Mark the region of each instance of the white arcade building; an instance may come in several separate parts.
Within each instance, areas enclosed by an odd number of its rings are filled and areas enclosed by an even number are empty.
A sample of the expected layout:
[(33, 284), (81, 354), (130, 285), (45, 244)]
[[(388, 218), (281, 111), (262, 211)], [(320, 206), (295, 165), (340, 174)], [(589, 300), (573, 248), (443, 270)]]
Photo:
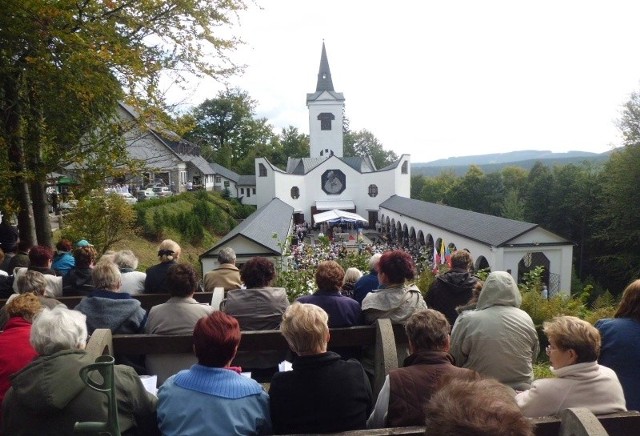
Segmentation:
[(367, 219), (370, 228), (379, 228), (393, 240), (410, 246), (417, 245), (428, 253), (443, 243), (460, 249), (467, 248), (476, 260), (475, 267), (509, 271), (516, 280), (536, 266), (543, 266), (545, 270), (544, 280), (552, 294), (570, 291), (573, 243), (541, 228), (537, 225), (410, 199), (410, 156), (405, 154), (392, 164), (384, 168), (377, 169), (370, 157), (343, 157), (343, 125), (344, 95), (334, 90), (325, 47), (323, 42), (316, 92), (307, 94), (307, 106), (309, 110), (310, 158), (289, 158), (286, 169), (277, 168), (265, 158), (257, 158), (255, 162), (257, 211), (226, 235), (214, 246), (200, 256), (203, 274), (217, 267), (217, 252), (225, 246), (231, 246), (237, 253), (237, 264), (241, 265), (254, 256), (263, 256), (275, 259), (287, 254), (285, 240), (293, 233), (294, 224), (305, 221), (313, 224), (313, 215), (333, 209), (356, 213)]

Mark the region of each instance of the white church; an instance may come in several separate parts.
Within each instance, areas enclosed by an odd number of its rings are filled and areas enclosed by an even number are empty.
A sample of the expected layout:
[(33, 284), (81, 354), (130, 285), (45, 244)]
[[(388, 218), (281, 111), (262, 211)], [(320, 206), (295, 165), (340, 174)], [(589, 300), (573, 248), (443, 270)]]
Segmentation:
[(313, 215), (327, 210), (338, 209), (359, 214), (368, 220), (370, 228), (374, 226), (378, 219), (379, 205), (393, 195), (410, 197), (410, 155), (402, 155), (395, 163), (378, 170), (370, 157), (345, 157), (343, 151), (343, 118), (345, 99), (343, 94), (334, 90), (324, 42), (315, 92), (307, 94), (306, 102), (309, 112), (310, 158), (289, 158), (286, 169), (277, 168), (265, 158), (256, 159), (255, 164), (257, 208), (267, 205), (275, 197), (294, 208), (294, 222), (313, 222)]
[(521, 280), (524, 273), (537, 266), (544, 266), (545, 272), (544, 281), (548, 286), (551, 295), (560, 292), (566, 293), (570, 291), (573, 243), (534, 224), (454, 208), (447, 206), (410, 199), (410, 155), (403, 154), (395, 163), (383, 168), (376, 168), (370, 157), (345, 157), (343, 151), (343, 129), (344, 95), (334, 89), (324, 42), (315, 92), (307, 94), (306, 102), (309, 112), (310, 158), (289, 158), (286, 169), (278, 168), (264, 158), (255, 159), (255, 199), (258, 209), (200, 257), (203, 274), (218, 266), (217, 253), (222, 247), (231, 246), (235, 251), (240, 266), (255, 255), (275, 259), (287, 255), (287, 238), (292, 235), (296, 224), (306, 222), (313, 224), (313, 215), (334, 209), (355, 213), (367, 219), (369, 228), (379, 228), (394, 241), (409, 246), (417, 246), (428, 252), (444, 244), (454, 249), (468, 249), (476, 261), (475, 267), (509, 271), (516, 280)]

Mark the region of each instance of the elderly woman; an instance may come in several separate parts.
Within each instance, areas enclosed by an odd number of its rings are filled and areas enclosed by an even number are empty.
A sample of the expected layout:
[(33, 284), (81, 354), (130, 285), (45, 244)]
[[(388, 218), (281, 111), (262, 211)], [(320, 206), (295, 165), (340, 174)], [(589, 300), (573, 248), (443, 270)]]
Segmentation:
[[(179, 335), (192, 334), (194, 327), (199, 319), (212, 313), (214, 309), (210, 305), (198, 303), (192, 296), (198, 287), (198, 279), (194, 268), (187, 264), (176, 264), (169, 268), (167, 275), (167, 280), (170, 290), (171, 298), (166, 302), (155, 306), (150, 309), (145, 328), (146, 333), (169, 335)], [(185, 369), (196, 363), (196, 358), (191, 354), (180, 353), (176, 354), (147, 354), (145, 364), (148, 371), (158, 376), (158, 384), (162, 384), (167, 378), (180, 370)]]
[(626, 411), (624, 394), (615, 372), (609, 368), (599, 365), (597, 361), (600, 349), (600, 335), (597, 329), (587, 322), (572, 316), (559, 316), (543, 325), (544, 331), (550, 341), (546, 350), (555, 378), (535, 380), (529, 390), (518, 393), (515, 399), (526, 417), (537, 417), (557, 414), (563, 409), (575, 407), (587, 408), (596, 415)]
[(92, 271), (92, 278), (96, 288), (74, 308), (87, 316), (87, 325), (90, 333), (99, 328), (110, 328), (114, 334), (139, 333), (143, 331), (147, 316), (146, 311), (142, 308), (139, 300), (132, 298), (129, 294), (120, 292), (121, 280), (121, 274), (117, 266), (113, 263), (104, 261), (97, 264)]
[(151, 267), (146, 270), (146, 277), (144, 287), (144, 293), (169, 293), (170, 291), (167, 285), (166, 277), (168, 269), (172, 266), (176, 264), (181, 252), (181, 248), (177, 243), (170, 239), (166, 239), (160, 243), (157, 254), (160, 261), (160, 263)]
[[(41, 273), (37, 271), (27, 270), (16, 279), (19, 294), (13, 294), (9, 297), (8, 302), (19, 295), (29, 293), (34, 294), (37, 298), (42, 306), (52, 308), (63, 303), (55, 299), (46, 295), (46, 288), (48, 283), (45, 276)], [(0, 330), (2, 330), (9, 318), (6, 305), (0, 309)]]
[(345, 327), (356, 325), (363, 324), (362, 312), (358, 303), (354, 300), (340, 293), (340, 291), (345, 273), (342, 267), (334, 261), (324, 261), (318, 265), (315, 276), (316, 285), (318, 286), (318, 291), (311, 295), (300, 297), (297, 301), (304, 304), (313, 304), (319, 306), (329, 315), (329, 319), (328, 323), (330, 328)]
[(235, 355), (241, 336), (238, 321), (221, 311), (217, 311), (197, 322), (193, 332), (194, 350), (199, 363), (171, 377), (161, 386), (158, 395), (158, 422), (164, 436), (197, 435), (271, 434), (271, 423), (269, 415), (269, 397), (258, 383), (237, 373), (230, 365)]
[(355, 283), (361, 278), (363, 274), (359, 269), (353, 267), (349, 267), (345, 272), (342, 284), (341, 290), (341, 294), (351, 298), (355, 298), (354, 291)]
[[(263, 257), (254, 257), (245, 264), (241, 271), (241, 278), (247, 288), (230, 290), (221, 304), (221, 310), (233, 316), (238, 320), (241, 330), (245, 331), (278, 329), (283, 314), (289, 304), (285, 288), (270, 287), (276, 276), (274, 263)], [(285, 355), (280, 352), (263, 351), (258, 353), (252, 352), (239, 352), (234, 364), (242, 366), (246, 370), (251, 371), (254, 378), (265, 376), (269, 379), (277, 369), (278, 363), (284, 359)]]
[(138, 259), (131, 250), (121, 250), (114, 254), (113, 262), (119, 267), (121, 274), (121, 278), (122, 282), (121, 291), (128, 293), (131, 295), (137, 295), (143, 293), (146, 279), (146, 273), (136, 270), (138, 266)]
[(90, 245), (78, 247), (73, 251), (73, 256), (75, 260), (75, 267), (70, 270), (62, 279), (63, 293), (64, 296), (87, 296), (94, 288), (94, 283), (92, 277), (92, 270), (96, 262), (97, 257), (97, 253), (94, 247)]
[(602, 337), (602, 348), (600, 354), (599, 363), (613, 369), (618, 377), (623, 388), (626, 401), (626, 405), (629, 410), (640, 410), (640, 280), (634, 280), (624, 291), (618, 308), (613, 319), (603, 319), (596, 322), (595, 327), (599, 330)]
[(406, 251), (396, 250), (383, 253), (378, 264), (378, 278), (381, 288), (374, 292), (367, 294), (362, 303), (362, 310), (367, 322), (372, 323), (379, 318), (388, 318), (395, 323), (404, 323), (416, 310), (427, 309), (426, 304), (419, 289), (414, 285), (406, 282), (412, 280), (417, 272), (412, 258)]
[(29, 342), (32, 318), (43, 308), (35, 295), (31, 294), (24, 294), (16, 297), (6, 304), (6, 308), (9, 320), (4, 327), (4, 331), (0, 332), (0, 405), (6, 393), (10, 386), (10, 376), (24, 368), (29, 363), (38, 355)]
[(293, 362), (293, 371), (276, 373), (271, 381), (269, 393), (274, 434), (313, 433), (339, 432), (365, 428), (367, 419), (372, 407), (372, 394), (368, 378), (359, 362), (355, 360), (342, 360), (338, 354), (326, 350), (329, 338), (328, 315), (323, 309), (312, 304), (293, 303), (286, 311), (283, 317), (280, 329), (291, 348), (297, 355)]
[[(107, 406), (104, 395), (88, 387), (79, 376), (80, 369), (94, 362), (94, 358), (84, 351), (87, 338), (85, 316), (78, 312), (59, 306), (51, 310), (45, 308), (34, 320), (31, 330), (30, 341), (39, 357), (11, 378), (12, 388), (7, 392), (3, 406), (3, 433), (9, 435), (73, 434), (75, 421), (107, 421)], [(129, 366), (115, 365), (114, 370), (114, 384), (117, 398), (119, 427), (123, 434), (155, 434), (157, 430), (155, 419), (156, 398), (146, 391), (136, 373)]]

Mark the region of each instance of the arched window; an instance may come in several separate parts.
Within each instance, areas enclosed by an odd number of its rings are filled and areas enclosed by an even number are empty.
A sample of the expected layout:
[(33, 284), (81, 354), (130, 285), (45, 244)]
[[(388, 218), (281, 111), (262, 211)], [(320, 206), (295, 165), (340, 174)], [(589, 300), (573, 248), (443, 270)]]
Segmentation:
[(368, 188), (368, 195), (371, 197), (376, 197), (378, 194), (378, 189), (377, 185), (373, 184), (370, 184)]
[(404, 161), (402, 165), (402, 166), (401, 170), (402, 174), (408, 174), (408, 161)]
[(293, 200), (294, 199), (298, 199), (300, 195), (299, 190), (300, 189), (296, 186), (293, 186), (291, 189), (290, 194)]
[(259, 164), (259, 177), (266, 177), (267, 175), (267, 170), (264, 164), (260, 163)]

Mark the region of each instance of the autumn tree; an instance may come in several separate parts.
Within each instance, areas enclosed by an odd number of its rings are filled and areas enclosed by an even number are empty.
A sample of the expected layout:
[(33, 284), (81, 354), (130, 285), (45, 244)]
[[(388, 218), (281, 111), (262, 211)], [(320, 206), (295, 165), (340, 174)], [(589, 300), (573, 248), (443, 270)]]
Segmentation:
[(97, 171), (88, 162), (107, 162), (113, 169), (114, 159), (104, 158), (105, 153), (110, 154), (114, 143), (89, 141), (89, 133), (112, 123), (117, 101), (127, 95), (130, 102), (145, 100), (160, 104), (159, 79), (162, 72), (171, 71), (176, 82), (180, 83), (190, 74), (205, 74), (218, 78), (226, 77), (237, 69), (228, 59), (227, 54), (238, 41), (222, 29), (231, 25), (238, 11), (247, 8), (242, 0), (232, 0), (225, 2), (203, 2), (196, 0), (114, 0), (107, 2), (91, 0), (81, 2), (67, 1), (46, 2), (39, 0), (4, 0), (0, 13), (0, 134), (2, 161), (7, 163), (0, 169), (7, 177), (6, 198), (13, 198), (18, 214), (21, 239), (51, 245), (45, 191), (47, 174), (54, 171), (60, 172), (69, 164)]

